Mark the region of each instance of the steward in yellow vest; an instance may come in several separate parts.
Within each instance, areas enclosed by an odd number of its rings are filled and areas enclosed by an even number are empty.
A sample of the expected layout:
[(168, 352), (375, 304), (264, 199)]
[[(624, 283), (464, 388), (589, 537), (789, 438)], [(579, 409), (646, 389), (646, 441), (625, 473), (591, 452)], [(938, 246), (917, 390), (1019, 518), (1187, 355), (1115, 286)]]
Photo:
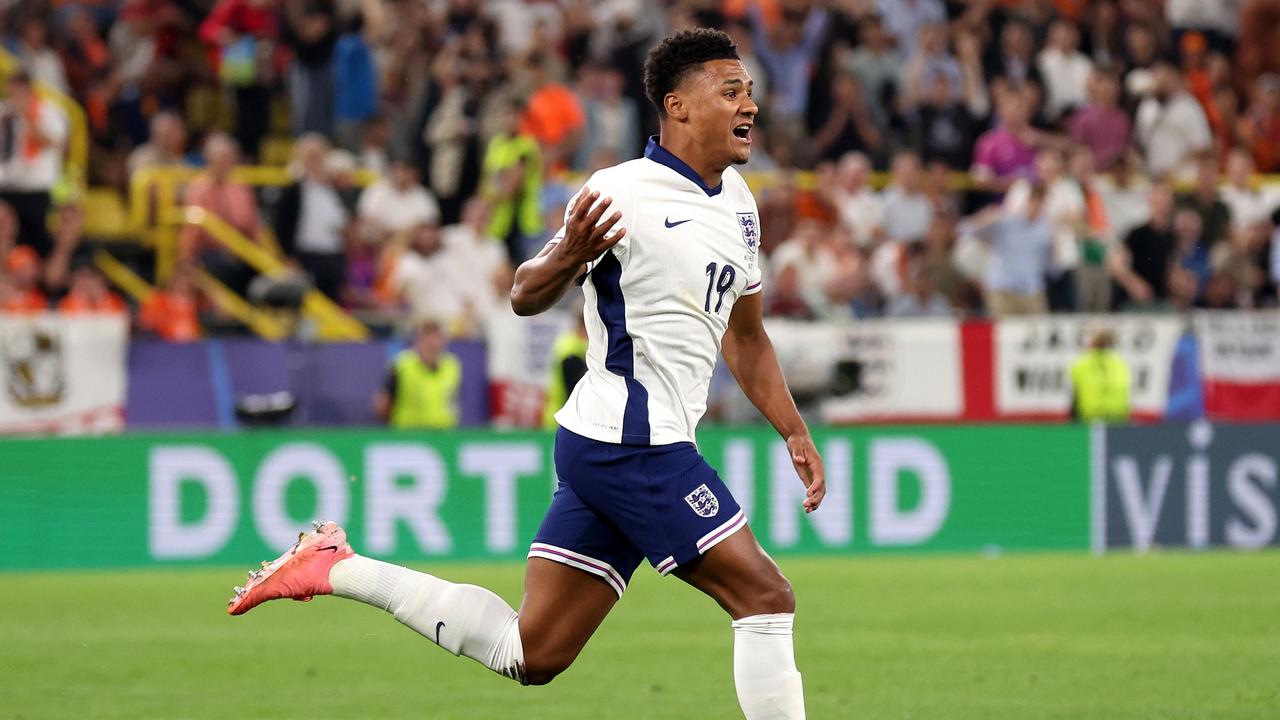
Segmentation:
[(397, 354), (391, 364), (383, 390), (379, 395), (377, 403), (379, 414), (393, 428), (442, 429), (457, 427), (458, 422), (457, 400), (461, 379), (461, 366), (457, 357), (445, 351), (446, 338), (440, 324), (434, 321), (421, 323), (416, 333), (413, 346)]
[(564, 405), (573, 389), (586, 371), (586, 357), (588, 342), (581, 314), (575, 330), (563, 332), (553, 345), (548, 365), (549, 369), (548, 389), (543, 414), (543, 427), (550, 429), (558, 428), (554, 415)]
[(1072, 416), (1084, 422), (1125, 422), (1129, 419), (1131, 398), (1131, 371), (1126, 361), (1113, 349), (1114, 335), (1108, 330), (1097, 331), (1091, 340), (1089, 349), (1074, 361), (1070, 369), (1070, 378), (1073, 390)]

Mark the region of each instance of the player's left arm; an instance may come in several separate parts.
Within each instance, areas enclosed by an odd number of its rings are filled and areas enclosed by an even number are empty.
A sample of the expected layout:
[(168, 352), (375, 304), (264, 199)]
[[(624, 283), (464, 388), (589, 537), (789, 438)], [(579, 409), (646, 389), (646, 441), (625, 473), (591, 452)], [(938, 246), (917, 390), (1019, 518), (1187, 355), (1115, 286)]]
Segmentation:
[(797, 473), (808, 489), (803, 505), (806, 512), (817, 510), (825, 495), (825, 469), (806, 424), (800, 415), (787, 385), (774, 349), (763, 325), (763, 293), (758, 292), (738, 298), (733, 307), (722, 345), (722, 353), (728, 367), (746, 395), (785, 440)]

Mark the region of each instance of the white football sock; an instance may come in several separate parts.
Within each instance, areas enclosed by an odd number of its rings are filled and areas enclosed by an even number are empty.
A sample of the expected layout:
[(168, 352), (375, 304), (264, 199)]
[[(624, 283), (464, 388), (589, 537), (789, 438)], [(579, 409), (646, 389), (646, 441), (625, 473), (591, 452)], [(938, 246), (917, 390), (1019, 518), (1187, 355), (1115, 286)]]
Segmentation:
[(456, 655), (466, 655), (500, 674), (526, 684), (523, 652), (516, 612), (496, 594), (478, 586), (449, 583), (431, 575), (357, 555), (334, 564), (329, 576), (334, 595), (363, 602), (392, 613), (397, 620)]
[(803, 720), (805, 715), (802, 680), (794, 661), (792, 630), (794, 617), (792, 612), (751, 616), (734, 621), (734, 676), (738, 698), (746, 720)]

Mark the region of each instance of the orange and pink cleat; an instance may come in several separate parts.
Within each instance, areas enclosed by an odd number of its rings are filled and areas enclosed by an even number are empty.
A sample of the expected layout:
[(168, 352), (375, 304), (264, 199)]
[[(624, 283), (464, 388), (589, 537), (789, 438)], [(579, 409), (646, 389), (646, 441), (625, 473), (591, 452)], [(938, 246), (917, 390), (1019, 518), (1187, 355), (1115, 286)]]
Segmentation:
[(339, 561), (353, 556), (354, 552), (348, 543), (345, 532), (335, 522), (313, 522), (314, 532), (300, 534), (299, 539), (290, 549), (272, 562), (263, 564), (260, 569), (249, 572), (249, 579), (245, 586), (235, 588), (235, 596), (229, 601), (227, 610), (230, 615), (240, 615), (266, 601), (287, 598), (308, 602), (313, 596), (332, 594), (332, 587), (328, 578), (330, 569)]

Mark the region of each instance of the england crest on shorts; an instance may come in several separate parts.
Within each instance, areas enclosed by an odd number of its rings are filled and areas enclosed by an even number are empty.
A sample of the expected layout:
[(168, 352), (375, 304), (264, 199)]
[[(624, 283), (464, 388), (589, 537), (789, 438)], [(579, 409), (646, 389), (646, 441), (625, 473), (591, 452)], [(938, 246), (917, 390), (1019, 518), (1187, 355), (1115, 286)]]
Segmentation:
[(714, 517), (718, 513), (719, 507), (719, 501), (706, 484), (702, 484), (692, 492), (685, 497), (685, 500), (698, 516), (706, 518)]
[(758, 223), (755, 214), (751, 212), (739, 212), (737, 215), (744, 241), (749, 251), (753, 254), (757, 252), (759, 244), (759, 232)]

